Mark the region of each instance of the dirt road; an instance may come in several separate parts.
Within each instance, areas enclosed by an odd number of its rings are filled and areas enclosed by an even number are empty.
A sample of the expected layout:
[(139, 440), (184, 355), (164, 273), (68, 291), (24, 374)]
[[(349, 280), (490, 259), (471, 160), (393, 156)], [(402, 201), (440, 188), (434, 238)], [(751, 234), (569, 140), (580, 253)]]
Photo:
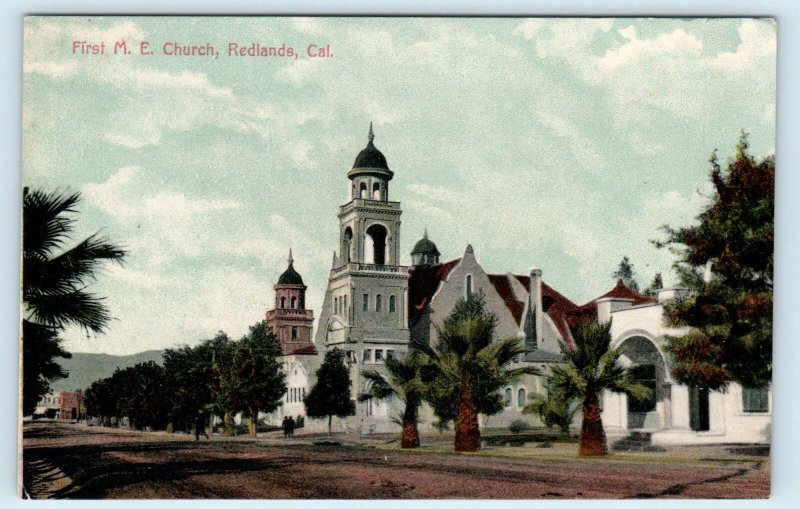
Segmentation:
[(114, 431), (59, 423), (37, 423), (24, 425), (24, 488), (30, 498), (347, 498), (502, 498), (506, 499), (671, 497), (686, 498), (759, 498), (769, 496), (769, 460), (704, 462), (698, 461), (575, 460), (562, 458), (518, 459), (426, 453), (408, 453), (357, 446), (278, 445), (259, 440), (217, 438), (197, 443), (189, 436)]

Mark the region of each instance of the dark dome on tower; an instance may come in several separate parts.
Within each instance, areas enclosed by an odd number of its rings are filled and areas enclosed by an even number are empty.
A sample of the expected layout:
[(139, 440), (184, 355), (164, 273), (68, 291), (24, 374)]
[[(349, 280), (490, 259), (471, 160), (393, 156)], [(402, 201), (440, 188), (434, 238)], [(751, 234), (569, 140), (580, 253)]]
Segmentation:
[(385, 157), (381, 151), (376, 148), (373, 141), (374, 137), (371, 122), (368, 137), (368, 144), (356, 157), (352, 167), (348, 172), (348, 177), (353, 178), (359, 176), (369, 175), (376, 176), (390, 181), (394, 174), (389, 168)]
[(358, 154), (353, 164), (353, 168), (366, 169), (378, 169), (389, 170), (388, 165), (385, 157), (373, 144), (374, 135), (372, 130), (372, 126), (370, 123), (370, 127), (367, 146)]
[(278, 280), (278, 285), (304, 285), (303, 280), (299, 273), (294, 269), (293, 265), (293, 261), (292, 254), (290, 249), (289, 257), (288, 261), (289, 263), (288, 267), (281, 275)]
[(428, 239), (427, 230), (426, 228), (423, 237), (415, 245), (411, 252), (413, 264), (416, 265), (431, 265), (438, 264), (440, 253), (434, 242)]

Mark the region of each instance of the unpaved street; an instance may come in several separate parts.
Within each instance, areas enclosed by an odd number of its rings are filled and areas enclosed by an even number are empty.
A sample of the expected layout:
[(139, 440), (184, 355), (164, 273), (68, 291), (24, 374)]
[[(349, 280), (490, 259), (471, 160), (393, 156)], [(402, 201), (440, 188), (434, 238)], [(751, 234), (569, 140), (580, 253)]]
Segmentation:
[(185, 435), (148, 434), (55, 423), (37, 423), (24, 426), (24, 487), (31, 498), (459, 498), (614, 498), (641, 497), (760, 498), (769, 496), (769, 461), (765, 458), (748, 461), (670, 461), (624, 459), (590, 460), (557, 458), (519, 459), (428, 453), (408, 453), (363, 446), (338, 446), (302, 444), (282, 445), (263, 440), (213, 438), (197, 443)]

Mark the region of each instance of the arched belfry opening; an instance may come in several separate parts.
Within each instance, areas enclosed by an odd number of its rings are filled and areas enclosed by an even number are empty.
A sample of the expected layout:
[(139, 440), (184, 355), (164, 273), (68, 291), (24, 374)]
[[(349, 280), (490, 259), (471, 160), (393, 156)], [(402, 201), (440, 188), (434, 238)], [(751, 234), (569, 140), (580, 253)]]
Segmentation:
[(352, 250), (353, 250), (353, 241), (352, 243), (353, 236), (353, 232), (349, 226), (344, 229), (343, 237), (342, 254), (345, 258), (348, 263), (354, 258)]
[(380, 265), (386, 264), (386, 243), (388, 232), (386, 228), (379, 224), (374, 224), (367, 229), (365, 237), (365, 263)]
[(359, 190), (360, 196), (358, 196), (362, 199), (367, 199), (368, 197), (367, 185), (365, 182), (361, 182), (360, 187), (360, 192)]
[(381, 200), (381, 187), (380, 183), (376, 182), (373, 185), (372, 199), (377, 201)]

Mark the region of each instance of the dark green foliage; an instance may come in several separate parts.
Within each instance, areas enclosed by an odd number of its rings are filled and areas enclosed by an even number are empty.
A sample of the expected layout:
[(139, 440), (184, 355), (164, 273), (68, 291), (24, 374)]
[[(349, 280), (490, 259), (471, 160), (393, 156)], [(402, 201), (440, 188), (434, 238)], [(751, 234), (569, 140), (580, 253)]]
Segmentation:
[(215, 395), (215, 389), (219, 387), (219, 373), (216, 365), (216, 357), (215, 340), (206, 340), (193, 348), (186, 346), (180, 348), (164, 350), (164, 368), (168, 375), (169, 384), (174, 393), (173, 405), (171, 409), (170, 419), (176, 429), (188, 431), (196, 427), (200, 422), (204, 422), (208, 414), (213, 411), (216, 400)]
[(564, 363), (553, 367), (549, 386), (562, 393), (566, 399), (574, 398), (582, 401), (583, 419), (581, 430), (580, 455), (585, 456), (603, 455), (607, 453), (606, 441), (601, 419), (600, 397), (603, 390), (626, 393), (630, 397), (640, 400), (649, 396), (650, 390), (638, 381), (633, 371), (618, 364), (620, 352), (611, 348), (610, 321), (604, 324), (598, 324), (592, 321), (581, 321), (576, 325), (573, 335), (575, 347), (571, 348), (562, 342), (561, 347)]
[(326, 353), (322, 364), (316, 374), (317, 380), (314, 385), (304, 399), (307, 416), (316, 419), (328, 417), (330, 430), (332, 416), (343, 417), (355, 414), (355, 403), (351, 398), (351, 382), (348, 368), (344, 362), (344, 352), (335, 348)]
[(221, 348), (220, 353), (229, 359), (227, 367), (219, 370), (219, 386), (217, 403), (225, 411), (236, 412), (241, 411), (255, 421), (259, 412), (271, 413), (279, 406), (281, 398), (286, 391), (285, 376), (277, 359), (281, 354), (279, 343), (267, 323), (263, 321), (250, 327), (249, 333), (235, 343), (230, 351), (226, 348)]
[[(774, 242), (774, 187), (775, 165), (773, 156), (757, 160), (748, 153), (747, 137), (743, 134), (736, 148), (735, 158), (723, 169), (718, 162), (715, 152), (711, 158), (711, 179), (716, 191), (708, 207), (697, 218), (699, 223), (692, 227), (675, 229), (664, 227), (668, 239), (655, 244), (660, 247), (669, 246), (679, 257), (675, 265), (683, 286), (691, 291), (689, 295), (666, 306), (665, 315), (668, 324), (679, 327), (691, 327), (686, 336), (669, 338), (668, 350), (673, 359), (672, 374), (679, 382), (721, 390), (731, 381), (737, 381), (746, 386), (762, 387), (770, 384), (772, 363), (772, 309)], [(708, 268), (714, 273), (711, 278), (703, 277)]]
[(546, 387), (546, 394), (542, 395), (538, 394), (532, 395), (530, 397), (531, 402), (525, 406), (522, 413), (537, 415), (543, 424), (549, 428), (558, 427), (563, 433), (567, 433), (575, 415), (579, 407), (579, 399), (574, 396), (571, 397), (566, 394), (564, 390), (554, 385), (549, 378)]
[(653, 280), (648, 288), (644, 290), (643, 294), (650, 297), (656, 297), (658, 293), (663, 287), (663, 278), (660, 272), (656, 273)]
[(437, 328), (438, 342), (433, 346), (414, 344), (429, 360), (421, 367), (421, 375), (426, 385), (425, 399), (430, 403), (437, 417), (445, 422), (454, 420), (458, 414), (460, 385), (466, 381), (472, 388), (472, 398), (479, 413), (492, 415), (502, 410), (504, 405), (500, 388), (517, 380), (524, 374), (538, 374), (538, 369), (530, 367), (511, 369), (507, 367), (515, 357), (524, 354), (524, 346), (516, 337), (494, 342), (496, 316), (485, 309), (484, 294), (480, 292), (471, 294), (468, 298), (459, 300), (440, 328)]
[(528, 423), (522, 420), (515, 420), (510, 423), (509, 427), (509, 431), (516, 435), (531, 428)]
[(628, 288), (638, 292), (639, 290), (638, 284), (635, 279), (635, 273), (633, 269), (633, 265), (627, 256), (624, 256), (617, 270), (611, 276), (616, 280), (621, 279)]
[(68, 375), (53, 361), (57, 357), (70, 357), (60, 346), (59, 332), (69, 325), (76, 325), (95, 333), (103, 333), (110, 317), (102, 298), (87, 290), (101, 264), (108, 260), (121, 262), (126, 252), (96, 233), (70, 247), (76, 221), (71, 215), (76, 213), (80, 197), (79, 193), (64, 194), (29, 191), (26, 187), (23, 194), (23, 237), (22, 241), (23, 309), (22, 339), (23, 343), (23, 414), (32, 413), (39, 398), (49, 391), (49, 382)]
[(168, 421), (170, 407), (173, 403), (171, 391), (167, 383), (167, 377), (163, 368), (150, 360), (122, 370), (117, 370), (111, 377), (95, 381), (84, 394), (84, 401), (88, 415), (100, 418), (102, 422), (107, 423), (113, 418), (120, 419), (127, 416), (133, 429), (142, 429), (147, 426), (156, 429), (165, 429)]
[(485, 309), (484, 296), (480, 291), (458, 301), (449, 315), (437, 329), (438, 341), (432, 346), (422, 343), (414, 344), (427, 359), (426, 365), (421, 371), (422, 380), (426, 383), (425, 399), (429, 402), (440, 421), (454, 420), (456, 432), (454, 447), (456, 451), (470, 452), (480, 448), (480, 435), (478, 427), (478, 413), (492, 415), (503, 409), (503, 401), (500, 391), (502, 387), (519, 379), (526, 374), (538, 374), (538, 370), (531, 366), (511, 369), (507, 366), (526, 350), (523, 344), (517, 337), (495, 341), (496, 316)]

